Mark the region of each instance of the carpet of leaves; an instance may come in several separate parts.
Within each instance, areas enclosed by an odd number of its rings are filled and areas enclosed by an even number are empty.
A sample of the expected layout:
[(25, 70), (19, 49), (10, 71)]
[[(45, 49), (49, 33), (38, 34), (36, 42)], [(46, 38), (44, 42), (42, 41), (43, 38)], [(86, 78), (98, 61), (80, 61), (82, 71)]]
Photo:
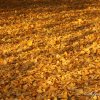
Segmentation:
[(97, 0), (92, 1), (86, 0), (75, 0), (72, 2), (65, 1), (64, 3), (60, 2), (54, 2), (56, 1), (49, 2), (43, 1), (45, 2), (30, 2), (22, 3), (16, 6), (9, 3), (8, 5), (0, 4), (0, 100), (100, 100), (100, 2)]

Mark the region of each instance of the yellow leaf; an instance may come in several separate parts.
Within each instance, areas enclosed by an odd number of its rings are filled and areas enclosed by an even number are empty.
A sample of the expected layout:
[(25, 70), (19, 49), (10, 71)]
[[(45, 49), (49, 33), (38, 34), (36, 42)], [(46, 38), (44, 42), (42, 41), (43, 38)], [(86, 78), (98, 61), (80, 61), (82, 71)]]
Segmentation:
[(29, 45), (27, 46), (32, 46), (32, 40), (29, 40), (27, 44)]

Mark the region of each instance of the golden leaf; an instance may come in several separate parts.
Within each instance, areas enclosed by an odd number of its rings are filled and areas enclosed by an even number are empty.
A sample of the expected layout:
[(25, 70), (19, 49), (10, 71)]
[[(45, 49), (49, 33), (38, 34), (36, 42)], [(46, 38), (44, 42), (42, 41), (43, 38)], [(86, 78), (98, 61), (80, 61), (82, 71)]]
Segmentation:
[(27, 43), (28, 46), (32, 46), (32, 40), (29, 40)]
[(3, 64), (3, 60), (4, 59), (0, 58), (0, 65)]

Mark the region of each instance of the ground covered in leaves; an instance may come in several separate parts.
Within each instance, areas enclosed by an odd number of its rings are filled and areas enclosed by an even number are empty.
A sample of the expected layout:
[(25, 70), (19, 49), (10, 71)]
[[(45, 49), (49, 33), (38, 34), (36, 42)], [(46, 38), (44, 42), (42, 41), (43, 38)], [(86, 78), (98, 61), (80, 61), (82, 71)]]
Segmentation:
[(34, 2), (24, 2), (19, 4), (15, 3), (15, 5), (11, 3), (5, 4), (0, 3), (0, 100), (100, 100), (100, 4), (99, 0), (73, 0), (73, 2), (67, 1), (63, 3), (61, 2), (56, 2), (52, 0), (48, 2), (47, 1), (41, 2), (36, 1)]

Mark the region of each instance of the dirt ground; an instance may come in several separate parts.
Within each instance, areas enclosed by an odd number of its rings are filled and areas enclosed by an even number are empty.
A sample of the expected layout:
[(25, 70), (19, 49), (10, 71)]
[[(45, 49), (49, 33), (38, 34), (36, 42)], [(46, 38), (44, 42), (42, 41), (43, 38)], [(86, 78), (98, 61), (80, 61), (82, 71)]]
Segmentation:
[(50, 0), (52, 1), (48, 1), (40, 2), (41, 1), (14, 3), (0, 3), (0, 100), (100, 100), (100, 0), (83, 0), (63, 1), (65, 2), (60, 1), (56, 1)]

